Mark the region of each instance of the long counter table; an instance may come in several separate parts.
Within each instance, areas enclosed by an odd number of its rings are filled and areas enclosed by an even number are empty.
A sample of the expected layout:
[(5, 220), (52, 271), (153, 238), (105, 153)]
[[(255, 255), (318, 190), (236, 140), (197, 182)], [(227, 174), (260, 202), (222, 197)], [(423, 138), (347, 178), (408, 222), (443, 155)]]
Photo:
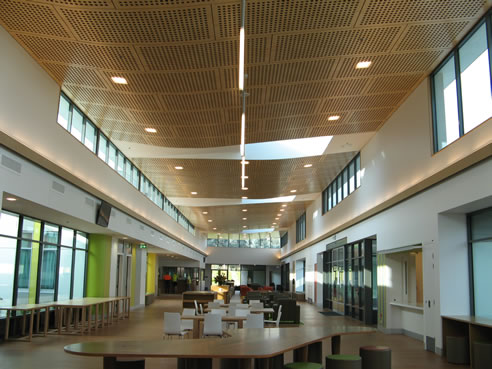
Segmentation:
[[(37, 315), (37, 327), (36, 331), (39, 332), (40, 318), (41, 310), (45, 309), (44, 310), (44, 324), (43, 335), (46, 336), (48, 330), (49, 322), (49, 310), (53, 305), (53, 303), (48, 303), (44, 304), (27, 304), (12, 306), (4, 306), (0, 307), (0, 311), (5, 310), (6, 311), (5, 334), (4, 339), (7, 340), (9, 339), (9, 333), (11, 316), (12, 312), (18, 311), (23, 313), (22, 324), (22, 329), (21, 331), (22, 335), (26, 337), (27, 341), (31, 341), (33, 336), (34, 326), (34, 320)], [(29, 314), (29, 331), (26, 336), (26, 323), (28, 312)]]
[(340, 353), (341, 335), (347, 335), (369, 333), (376, 332), (373, 328), (340, 325), (332, 327), (314, 327), (243, 329), (234, 330), (230, 337), (219, 339), (194, 339), (190, 340), (142, 341), (107, 341), (78, 343), (65, 346), (64, 351), (71, 354), (93, 357), (103, 357), (104, 369), (113, 369), (118, 358), (178, 358), (178, 369), (212, 369), (212, 358), (226, 359), (226, 363), (223, 367), (248, 369), (252, 367), (252, 359), (256, 361), (255, 367), (260, 368), (278, 369), (283, 368), (283, 353), (294, 350), (294, 361), (308, 361), (322, 363), (322, 341), (331, 337), (332, 353)]
[(444, 357), (446, 354), (446, 336), (460, 336), (468, 338), (470, 358), (470, 362), (472, 369), (474, 366), (474, 342), (478, 342), (485, 341), (492, 342), (492, 319), (483, 317), (473, 316), (442, 316), (442, 331), (443, 353)]

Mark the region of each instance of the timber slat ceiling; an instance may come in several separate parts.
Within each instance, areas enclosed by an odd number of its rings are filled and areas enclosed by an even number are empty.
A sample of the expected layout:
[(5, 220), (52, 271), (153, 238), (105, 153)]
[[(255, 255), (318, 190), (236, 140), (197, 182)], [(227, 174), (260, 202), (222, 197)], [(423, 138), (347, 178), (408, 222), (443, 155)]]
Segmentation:
[[(238, 145), (241, 102), (237, 84), (240, 13), (240, 0), (1, 0), (0, 5), (0, 23), (60, 85), (84, 112), (112, 139), (128, 142), (180, 148), (199, 148)], [(250, 95), (247, 99), (247, 142), (261, 142), (287, 139), (377, 131), (410, 93), (433, 69), (491, 4), (484, 0), (247, 0), (246, 29), (246, 88)], [(228, 198), (240, 196), (239, 182), (240, 168), (237, 162), (202, 160), (190, 160), (186, 165), (195, 168), (193, 174), (177, 173), (173, 168), (174, 159), (134, 159), (166, 195), (184, 197), (198, 185), (206, 196)], [(298, 159), (276, 166), (272, 162), (251, 163), (248, 169), (250, 197), (278, 197), (291, 185), (297, 186), (298, 193), (320, 192), (354, 154), (348, 153), (322, 157), (309, 176), (298, 174)], [(358, 70), (354, 66), (361, 60), (372, 60), (370, 69)], [(111, 76), (126, 77), (128, 85), (114, 85)], [(148, 134), (143, 129), (150, 126), (157, 129), (157, 134)], [(340, 115), (339, 121), (328, 121), (329, 115)], [(198, 225), (207, 228), (208, 224), (197, 216)], [(131, 152), (122, 146), (124, 153), (131, 157)]]

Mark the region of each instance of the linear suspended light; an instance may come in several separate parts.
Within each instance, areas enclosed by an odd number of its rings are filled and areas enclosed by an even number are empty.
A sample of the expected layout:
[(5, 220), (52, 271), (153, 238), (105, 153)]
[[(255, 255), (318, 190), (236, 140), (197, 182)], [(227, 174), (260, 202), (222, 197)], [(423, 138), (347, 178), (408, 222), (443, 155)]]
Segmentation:
[(243, 111), (241, 118), (241, 133), (240, 150), (240, 154), (243, 159), (244, 159), (245, 155), (245, 123), (246, 125), (245, 118), (245, 114)]
[(240, 37), (240, 41), (239, 64), (239, 88), (242, 92), (244, 88), (244, 75), (245, 53), (245, 22), (246, 4), (246, 0), (241, 0), (241, 20)]
[(245, 43), (245, 34), (244, 25), (243, 25), (240, 30), (240, 42), (239, 63), (239, 89), (242, 91), (244, 88), (244, 63)]
[(242, 170), (241, 179), (242, 189), (246, 188), (245, 187), (245, 180), (246, 178), (245, 173), (245, 169), (244, 156), (243, 159), (241, 162), (241, 167), (242, 165), (241, 170)]

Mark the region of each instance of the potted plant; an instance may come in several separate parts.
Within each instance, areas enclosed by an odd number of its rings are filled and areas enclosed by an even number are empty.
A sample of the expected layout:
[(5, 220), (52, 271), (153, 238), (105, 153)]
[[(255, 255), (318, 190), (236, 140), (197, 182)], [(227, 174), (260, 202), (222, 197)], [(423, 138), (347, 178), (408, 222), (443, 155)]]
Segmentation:
[(214, 281), (217, 285), (222, 286), (220, 285), (225, 285), (226, 280), (226, 276), (222, 274), (218, 273), (214, 278)]

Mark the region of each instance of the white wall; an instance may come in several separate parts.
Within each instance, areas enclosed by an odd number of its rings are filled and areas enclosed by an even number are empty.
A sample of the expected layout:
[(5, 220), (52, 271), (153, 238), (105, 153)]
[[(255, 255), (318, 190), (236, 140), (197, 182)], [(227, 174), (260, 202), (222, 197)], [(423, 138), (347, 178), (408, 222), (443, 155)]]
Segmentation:
[[(119, 204), (150, 222), (154, 227), (170, 234), (179, 241), (183, 241), (201, 249), (206, 249), (206, 240), (198, 231), (195, 237), (171, 218), (125, 180), (88, 150), (56, 122), (59, 96), (59, 86), (26, 52), (1, 26), (0, 28), (0, 82), (0, 130), (17, 141), (76, 177), (96, 190), (100, 191), (112, 199), (115, 204)], [(23, 182), (25, 192), (36, 192), (35, 182)], [(18, 194), (17, 190), (11, 193)]]

